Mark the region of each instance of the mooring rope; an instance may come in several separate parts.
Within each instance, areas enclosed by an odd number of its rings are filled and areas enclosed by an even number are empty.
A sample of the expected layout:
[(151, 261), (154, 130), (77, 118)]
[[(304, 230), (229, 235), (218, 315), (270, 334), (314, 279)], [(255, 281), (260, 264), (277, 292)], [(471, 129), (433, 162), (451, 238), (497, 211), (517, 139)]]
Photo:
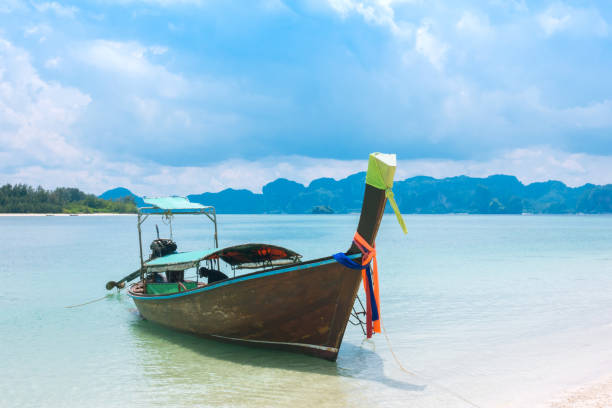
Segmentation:
[(83, 303), (74, 305), (66, 306), (64, 307), (67, 308), (74, 308), (83, 306), (100, 301), (106, 299), (108, 295), (103, 296), (103, 297), (96, 299)]
[(471, 406), (475, 408), (483, 408), (483, 407), (471, 401), (454, 391), (433, 381), (425, 376), (414, 371), (407, 370), (403, 365), (395, 353), (393, 349), (385, 328), (383, 323), (381, 321), (381, 327), (390, 351), (395, 361), (399, 367), (401, 371), (405, 372), (405, 373), (421, 379), (422, 380), (459, 399)]

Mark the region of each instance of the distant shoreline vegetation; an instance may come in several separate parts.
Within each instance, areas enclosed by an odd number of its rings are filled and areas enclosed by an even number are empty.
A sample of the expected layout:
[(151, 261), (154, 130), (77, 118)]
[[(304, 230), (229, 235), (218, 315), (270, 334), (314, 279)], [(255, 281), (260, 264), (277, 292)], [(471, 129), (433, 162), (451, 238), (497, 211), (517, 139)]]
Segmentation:
[[(439, 179), (421, 176), (395, 182), (393, 189), (400, 210), (405, 214), (446, 214), (457, 213), (480, 214), (574, 214), (578, 213), (591, 214), (612, 213), (612, 184), (603, 186), (588, 184), (578, 187), (569, 187), (559, 181), (538, 182), (525, 185), (514, 176), (495, 175), (484, 178), (462, 176)], [(340, 180), (325, 178), (313, 180), (308, 186), (289, 180), (281, 178), (265, 185), (261, 194), (245, 190), (226, 189), (217, 193), (192, 194), (187, 196), (192, 202), (215, 206), (217, 213), (252, 214), (267, 214), (357, 213), (361, 210), (365, 179), (365, 171)], [(142, 198), (123, 187), (105, 191), (100, 197), (107, 200), (130, 198), (138, 205), (142, 205)]]
[(40, 186), (36, 188), (23, 184), (11, 185), (7, 184), (0, 187), (0, 213), (49, 213), (57, 214), (61, 213), (68, 214), (113, 213), (136, 213), (136, 206), (132, 198), (126, 197), (116, 200), (106, 200), (99, 198), (92, 194), (87, 194), (76, 188), (57, 188), (53, 190), (45, 190)]

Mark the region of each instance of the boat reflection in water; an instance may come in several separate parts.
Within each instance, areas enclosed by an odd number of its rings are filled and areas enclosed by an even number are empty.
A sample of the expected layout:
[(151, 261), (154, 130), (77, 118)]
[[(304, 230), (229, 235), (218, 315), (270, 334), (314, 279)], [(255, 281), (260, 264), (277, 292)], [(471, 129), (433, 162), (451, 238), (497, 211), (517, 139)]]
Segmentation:
[(218, 342), (166, 328), (142, 319), (133, 320), (131, 328), (136, 345), (134, 349), (136, 357), (131, 359), (141, 365), (143, 381), (147, 383), (147, 396), (142, 396), (143, 402), (173, 406), (291, 406), (295, 407), (326, 406), (363, 406), (366, 399), (361, 391), (364, 383), (376, 382), (386, 387), (391, 387), (400, 392), (420, 392), (424, 390), (423, 386), (390, 379), (384, 373), (384, 364), (378, 354), (366, 347), (359, 347), (347, 342), (343, 347), (343, 357), (335, 364), (299, 354)]

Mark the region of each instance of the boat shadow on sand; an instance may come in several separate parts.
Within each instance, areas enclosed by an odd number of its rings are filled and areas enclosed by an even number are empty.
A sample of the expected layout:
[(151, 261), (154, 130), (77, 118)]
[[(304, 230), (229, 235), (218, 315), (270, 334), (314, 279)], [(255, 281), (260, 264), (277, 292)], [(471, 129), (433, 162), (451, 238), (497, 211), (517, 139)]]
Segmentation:
[(191, 351), (203, 357), (203, 363), (207, 360), (219, 360), (240, 365), (255, 367), (279, 369), (340, 377), (352, 378), (377, 382), (389, 387), (406, 391), (418, 392), (427, 389), (426, 385), (410, 383), (387, 377), (384, 372), (384, 361), (376, 352), (347, 342), (343, 343), (341, 353), (336, 363), (304, 355), (258, 347), (250, 347), (234, 343), (227, 343), (203, 338), (192, 334), (179, 332), (139, 318), (130, 326), (140, 347), (148, 349), (158, 356), (162, 353), (176, 356), (176, 346)]

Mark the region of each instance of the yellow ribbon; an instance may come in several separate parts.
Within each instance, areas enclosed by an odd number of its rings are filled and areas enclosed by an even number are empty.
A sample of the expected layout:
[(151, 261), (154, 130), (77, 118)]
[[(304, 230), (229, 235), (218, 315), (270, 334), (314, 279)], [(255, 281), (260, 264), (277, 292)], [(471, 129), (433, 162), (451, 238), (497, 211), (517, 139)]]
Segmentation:
[(389, 156), (378, 153), (374, 153), (369, 156), (368, 170), (366, 176), (366, 183), (374, 187), (385, 191), (385, 195), (389, 201), (393, 210), (402, 229), (405, 234), (407, 233), (407, 229), (394, 197), (392, 189), (395, 170), (395, 155), (392, 156), (392, 164), (387, 161), (386, 163), (381, 160), (384, 160), (382, 156)]
[(404, 221), (396, 202), (394, 198), (394, 194), (391, 188), (388, 188), (385, 190), (385, 194), (390, 203), (393, 210), (402, 229), (405, 235), (406, 233), (407, 235), (407, 229)]

